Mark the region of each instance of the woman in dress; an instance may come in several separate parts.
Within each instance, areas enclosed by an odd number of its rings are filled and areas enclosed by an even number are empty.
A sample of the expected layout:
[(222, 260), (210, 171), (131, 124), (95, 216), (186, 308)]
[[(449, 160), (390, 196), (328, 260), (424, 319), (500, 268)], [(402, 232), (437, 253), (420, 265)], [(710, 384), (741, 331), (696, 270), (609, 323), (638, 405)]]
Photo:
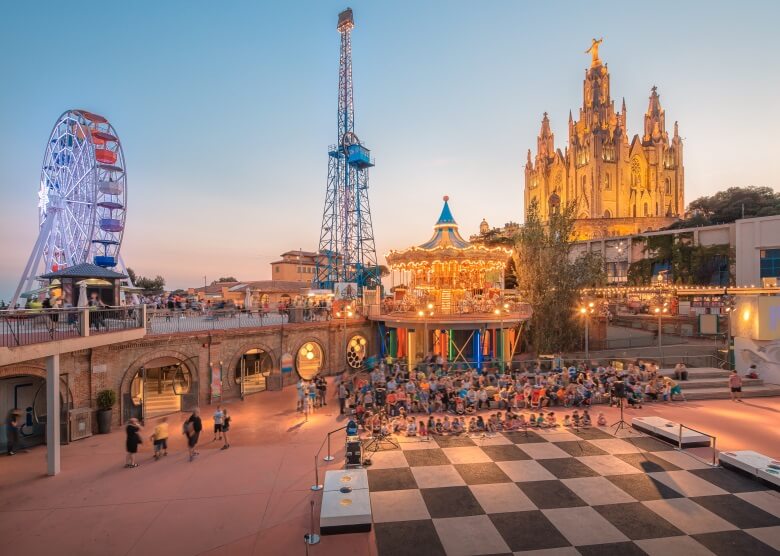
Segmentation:
[(136, 418), (131, 418), (128, 423), (126, 430), (127, 437), (126, 440), (126, 445), (127, 457), (125, 467), (128, 468), (134, 468), (139, 466), (135, 461), (135, 455), (138, 451), (138, 447), (142, 442), (140, 434), (140, 424)]

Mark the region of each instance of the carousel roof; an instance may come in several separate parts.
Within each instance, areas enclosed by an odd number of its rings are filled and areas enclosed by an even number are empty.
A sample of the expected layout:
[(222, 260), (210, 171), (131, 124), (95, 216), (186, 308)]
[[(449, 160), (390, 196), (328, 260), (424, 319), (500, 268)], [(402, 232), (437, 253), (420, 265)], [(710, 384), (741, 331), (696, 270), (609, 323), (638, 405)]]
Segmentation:
[(505, 263), (511, 251), (502, 247), (487, 247), (480, 245), (474, 245), (461, 237), (458, 229), (458, 225), (453, 216), (448, 204), (449, 196), (444, 196), (444, 204), (440, 216), (434, 227), (433, 236), (426, 243), (400, 251), (391, 251), (386, 257), (389, 265), (402, 264), (414, 261), (451, 259), (463, 262), (475, 262), (480, 261)]

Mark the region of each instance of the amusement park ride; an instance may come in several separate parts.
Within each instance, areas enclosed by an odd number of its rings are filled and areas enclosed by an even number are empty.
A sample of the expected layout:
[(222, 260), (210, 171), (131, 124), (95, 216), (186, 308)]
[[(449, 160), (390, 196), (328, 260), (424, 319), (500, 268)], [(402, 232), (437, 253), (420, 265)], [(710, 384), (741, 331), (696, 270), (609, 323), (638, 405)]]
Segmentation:
[(42, 168), (40, 188), (38, 194), (39, 234), (10, 305), (16, 304), (23, 292), (31, 291), (39, 275), (84, 263), (90, 263), (106, 268), (125, 267), (119, 253), (125, 225), (127, 193), (126, 167), (121, 143), (115, 130), (105, 117), (83, 110), (67, 110), (56, 122), (47, 144)]
[(338, 129), (337, 143), (329, 148), (328, 181), (319, 246), (320, 257), (317, 263), (315, 282), (319, 288), (333, 289), (337, 283), (354, 283), (359, 291), (378, 286), (380, 281), (368, 195), (368, 169), (374, 165), (369, 149), (362, 145), (354, 130), (354, 118), (351, 43), (351, 31), (354, 27), (352, 10), (348, 8), (339, 14), (337, 29), (341, 35), (339, 76)]

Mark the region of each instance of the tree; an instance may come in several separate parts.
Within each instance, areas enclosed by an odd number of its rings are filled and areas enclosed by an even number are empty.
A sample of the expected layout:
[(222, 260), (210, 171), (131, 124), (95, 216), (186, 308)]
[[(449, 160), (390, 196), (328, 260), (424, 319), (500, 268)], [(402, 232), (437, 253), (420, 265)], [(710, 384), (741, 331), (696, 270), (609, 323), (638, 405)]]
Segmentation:
[(517, 279), (517, 289), (533, 309), (529, 330), (530, 342), (538, 353), (570, 350), (578, 346), (582, 335), (581, 324), (575, 315), (582, 288), (602, 285), (606, 282), (603, 257), (597, 253), (586, 253), (572, 260), (570, 256), (574, 235), (575, 204), (569, 204), (550, 216), (548, 223), (541, 220), (537, 202), (533, 201), (528, 209), (525, 222), (516, 237), (513, 256)]
[(236, 278), (232, 276), (227, 276), (229, 277), (220, 277), (217, 281), (217, 283), (230, 282), (239, 282)]
[(134, 286), (142, 289), (147, 292), (162, 291), (165, 286), (165, 280), (162, 276), (158, 275), (153, 279), (152, 279), (137, 275), (132, 268), (127, 268), (127, 273)]
[(741, 218), (748, 218), (780, 214), (780, 193), (776, 192), (770, 187), (748, 186), (750, 187), (732, 187), (708, 197), (701, 197), (691, 202), (688, 207), (691, 217), (674, 224), (670, 228), (690, 227), (729, 223)]

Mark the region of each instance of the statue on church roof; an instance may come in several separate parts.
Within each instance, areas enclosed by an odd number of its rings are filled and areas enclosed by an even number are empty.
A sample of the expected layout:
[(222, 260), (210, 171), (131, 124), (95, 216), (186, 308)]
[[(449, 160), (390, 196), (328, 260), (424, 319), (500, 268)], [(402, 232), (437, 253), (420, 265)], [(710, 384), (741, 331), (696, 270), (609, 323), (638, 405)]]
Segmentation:
[(592, 45), (584, 52), (592, 54), (592, 63), (591, 67), (596, 67), (601, 65), (598, 52), (600, 44), (603, 42), (603, 37), (598, 40), (594, 38), (592, 40)]

